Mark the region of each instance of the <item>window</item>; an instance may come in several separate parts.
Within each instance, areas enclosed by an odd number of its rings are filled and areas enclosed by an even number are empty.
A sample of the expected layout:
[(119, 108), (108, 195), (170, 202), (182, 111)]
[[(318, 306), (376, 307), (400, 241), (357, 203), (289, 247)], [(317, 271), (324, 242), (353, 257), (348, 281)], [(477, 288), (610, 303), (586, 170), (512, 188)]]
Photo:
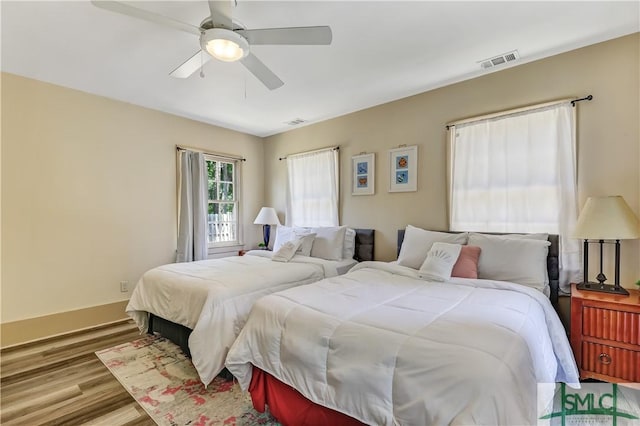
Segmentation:
[(323, 150), (287, 156), (288, 179), (287, 194), (287, 205), (286, 226), (338, 226), (338, 190), (339, 186), (338, 153), (337, 147)]
[(472, 119), (450, 127), (449, 164), (449, 200), (450, 230), (459, 231), (545, 233), (560, 234), (561, 240), (560, 262), (562, 267), (561, 286), (567, 283), (580, 270), (578, 241), (570, 237), (577, 219), (576, 153), (574, 109), (568, 101), (535, 107), (486, 118)]
[(207, 174), (208, 202), (207, 217), (207, 239), (210, 247), (223, 246), (239, 244), (238, 204), (237, 161), (219, 158), (209, 155), (205, 155)]

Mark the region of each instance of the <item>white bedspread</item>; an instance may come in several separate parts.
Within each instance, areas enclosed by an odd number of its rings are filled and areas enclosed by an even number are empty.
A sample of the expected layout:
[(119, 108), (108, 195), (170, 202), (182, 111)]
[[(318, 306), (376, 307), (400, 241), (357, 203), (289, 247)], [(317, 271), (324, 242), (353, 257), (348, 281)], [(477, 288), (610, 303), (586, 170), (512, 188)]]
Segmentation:
[(245, 326), (229, 352), (226, 366), (238, 379), (243, 389), (247, 389), (251, 379), (252, 364), (295, 388), (312, 401), (344, 413), (368, 424), (385, 425), (480, 424), (536, 424), (536, 384), (561, 381), (573, 384), (578, 383), (578, 373), (564, 329), (549, 300), (540, 292), (520, 285), (494, 281), (456, 279), (443, 283), (428, 282), (417, 279), (416, 271), (400, 266), (375, 262), (363, 262), (343, 276), (273, 294), (257, 302)]
[(138, 282), (125, 311), (136, 321), (142, 333), (148, 330), (148, 312), (160, 317), (185, 326), (193, 330), (189, 338), (189, 347), (194, 365), (203, 383), (208, 385), (223, 368), (227, 352), (243, 325), (254, 302), (262, 296), (295, 286), (314, 282), (327, 277), (336, 276), (347, 264), (352, 265), (355, 261), (336, 262), (302, 256), (296, 256), (288, 263), (270, 261), (272, 252), (258, 250), (249, 252), (242, 256), (164, 265), (147, 271)]

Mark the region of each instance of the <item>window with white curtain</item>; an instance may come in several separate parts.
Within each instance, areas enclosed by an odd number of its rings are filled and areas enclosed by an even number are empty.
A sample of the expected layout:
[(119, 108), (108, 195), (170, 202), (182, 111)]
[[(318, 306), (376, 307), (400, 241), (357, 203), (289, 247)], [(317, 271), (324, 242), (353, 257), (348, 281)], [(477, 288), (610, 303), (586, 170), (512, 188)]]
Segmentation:
[(339, 163), (337, 147), (324, 150), (286, 156), (288, 175), (286, 226), (338, 226)]
[(560, 283), (562, 288), (566, 288), (570, 279), (580, 271), (579, 242), (570, 238), (577, 218), (575, 110), (569, 101), (539, 106), (487, 118), (472, 119), (450, 126), (449, 143), (449, 203), (450, 229), (457, 231), (542, 233), (559, 234), (561, 246), (560, 260), (561, 272)]

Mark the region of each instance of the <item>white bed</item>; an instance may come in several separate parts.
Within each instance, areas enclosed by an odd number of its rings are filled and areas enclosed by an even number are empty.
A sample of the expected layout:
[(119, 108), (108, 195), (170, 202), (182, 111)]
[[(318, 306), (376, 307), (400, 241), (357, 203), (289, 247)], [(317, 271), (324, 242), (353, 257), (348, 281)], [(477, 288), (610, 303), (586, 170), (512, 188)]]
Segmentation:
[(165, 265), (147, 271), (136, 285), (126, 310), (135, 321), (143, 333), (148, 330), (149, 313), (192, 330), (188, 340), (188, 344), (193, 363), (203, 383), (208, 385), (224, 367), (224, 361), (229, 348), (242, 327), (254, 302), (262, 296), (291, 287), (310, 283), (345, 272), (358, 262), (352, 259), (332, 261), (306, 256), (296, 255), (288, 262), (276, 262), (271, 260), (273, 252), (255, 249), (242, 256)]
[(246, 324), (228, 354), (226, 365), (245, 391), (250, 385), (254, 366), (295, 389), (313, 403), (338, 411), (367, 424), (386, 425), (467, 424), (536, 424), (536, 384), (557, 382), (578, 383), (578, 373), (564, 329), (548, 298), (540, 291), (519, 284), (479, 279), (452, 278), (443, 283), (421, 280), (417, 270), (395, 264), (364, 262), (355, 266), (348, 274), (270, 295), (257, 302)]

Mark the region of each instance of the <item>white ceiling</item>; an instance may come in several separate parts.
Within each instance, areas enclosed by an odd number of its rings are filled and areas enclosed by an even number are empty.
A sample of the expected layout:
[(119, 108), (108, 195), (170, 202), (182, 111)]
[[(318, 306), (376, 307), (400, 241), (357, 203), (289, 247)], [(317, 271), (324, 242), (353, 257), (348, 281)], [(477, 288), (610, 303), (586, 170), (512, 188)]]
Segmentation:
[[(507, 66), (514, 66), (598, 42), (640, 31), (640, 1), (616, 2), (536, 2), (318, 1), (238, 1), (232, 18), (249, 29), (276, 27), (329, 25), (334, 33), (331, 46), (253, 46), (252, 51), (286, 83), (283, 87), (270, 92), (239, 63), (225, 63), (214, 60), (204, 65), (204, 79), (196, 73), (187, 79), (173, 79), (168, 73), (200, 49), (197, 36), (98, 8), (87, 1), (3, 1), (1, 5), (2, 71), (16, 74), (182, 116), (259, 136), (266, 136), (292, 129), (286, 122), (299, 118), (314, 123), (491, 72), (480, 68), (479, 61), (514, 50), (518, 51), (521, 59)], [(197, 26), (209, 13), (207, 2), (167, 2), (145, 1), (131, 4)]]

